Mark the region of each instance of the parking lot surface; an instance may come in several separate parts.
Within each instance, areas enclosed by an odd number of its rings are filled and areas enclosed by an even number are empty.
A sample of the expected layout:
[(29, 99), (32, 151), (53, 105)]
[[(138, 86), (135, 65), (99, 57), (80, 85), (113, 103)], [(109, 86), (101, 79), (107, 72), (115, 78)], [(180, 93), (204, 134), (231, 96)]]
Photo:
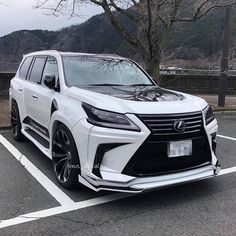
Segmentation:
[(59, 187), (55, 179), (50, 160), (39, 151), (31, 142), (27, 141), (21, 143), (15, 142), (7, 131), (0, 134), (0, 158), (1, 162), (0, 181), (0, 235), (236, 235), (236, 113), (217, 114), (219, 126), (219, 131), (217, 153), (218, 158), (222, 167), (222, 174), (218, 177), (136, 195), (110, 192), (102, 192), (96, 193), (83, 186), (72, 191)]

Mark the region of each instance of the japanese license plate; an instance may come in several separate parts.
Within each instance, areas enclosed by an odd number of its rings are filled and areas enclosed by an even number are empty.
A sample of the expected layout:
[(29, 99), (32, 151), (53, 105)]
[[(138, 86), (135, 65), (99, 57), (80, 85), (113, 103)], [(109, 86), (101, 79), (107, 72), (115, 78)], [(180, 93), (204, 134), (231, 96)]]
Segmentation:
[(182, 141), (179, 141), (169, 142), (168, 147), (167, 154), (168, 152), (168, 157), (171, 158), (185, 156), (191, 156), (192, 154), (192, 140), (186, 140)]

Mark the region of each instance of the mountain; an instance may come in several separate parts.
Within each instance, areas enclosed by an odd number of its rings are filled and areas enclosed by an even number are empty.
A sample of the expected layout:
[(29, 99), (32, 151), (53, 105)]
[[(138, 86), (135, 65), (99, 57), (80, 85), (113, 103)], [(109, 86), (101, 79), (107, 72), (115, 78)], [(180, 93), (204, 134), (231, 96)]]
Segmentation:
[[(140, 58), (134, 49), (125, 42), (112, 26), (104, 14), (100, 14), (93, 17), (84, 23), (64, 28), (58, 31), (32, 30), (23, 30), (14, 32), (0, 38), (0, 71), (15, 71), (23, 55), (33, 51), (50, 49), (54, 49), (62, 51), (87, 52), (98, 53), (112, 53), (130, 57), (140, 61)], [(172, 62), (180, 60), (183, 62), (208, 58), (216, 61), (219, 58), (222, 46), (224, 19), (224, 15), (222, 10), (218, 10), (196, 23), (188, 23), (177, 25), (168, 39), (164, 53), (164, 58), (172, 54), (175, 56), (168, 59)], [(235, 25), (236, 20), (234, 18), (232, 29), (233, 29), (232, 44), (235, 49), (236, 29)], [(132, 31), (132, 26), (129, 20), (125, 19), (125, 25)], [(175, 51), (180, 51), (176, 55)], [(230, 57), (234, 57), (233, 53)], [(236, 53), (236, 50), (231, 51)]]

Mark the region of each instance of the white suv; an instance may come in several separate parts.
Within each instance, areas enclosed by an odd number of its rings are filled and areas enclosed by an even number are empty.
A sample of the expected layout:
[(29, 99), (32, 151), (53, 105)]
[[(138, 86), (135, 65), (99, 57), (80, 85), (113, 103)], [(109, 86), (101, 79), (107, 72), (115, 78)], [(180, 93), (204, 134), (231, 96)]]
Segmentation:
[(13, 136), (16, 140), (21, 140), (25, 136), (30, 140), (47, 156), (51, 159), (57, 179), (62, 186), (70, 188), (79, 182), (96, 191), (103, 190), (111, 190), (129, 192), (135, 192), (207, 178), (217, 175), (220, 169), (215, 153), (218, 126), (211, 109), (203, 99), (182, 93), (159, 88), (146, 72), (132, 60), (112, 55), (102, 55), (71, 53), (52, 51), (42, 51), (25, 55), (15, 76), (11, 81), (10, 93), (11, 109), (11, 121)]

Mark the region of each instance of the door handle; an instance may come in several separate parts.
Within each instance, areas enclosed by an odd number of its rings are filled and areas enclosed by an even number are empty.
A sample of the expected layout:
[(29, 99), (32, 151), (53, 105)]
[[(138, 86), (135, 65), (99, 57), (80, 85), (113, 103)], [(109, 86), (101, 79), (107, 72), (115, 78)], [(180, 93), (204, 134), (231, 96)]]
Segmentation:
[(34, 95), (31, 96), (36, 100), (38, 99), (38, 96)]
[(18, 91), (20, 92), (24, 92), (22, 91), (24, 90), (19, 88)]

